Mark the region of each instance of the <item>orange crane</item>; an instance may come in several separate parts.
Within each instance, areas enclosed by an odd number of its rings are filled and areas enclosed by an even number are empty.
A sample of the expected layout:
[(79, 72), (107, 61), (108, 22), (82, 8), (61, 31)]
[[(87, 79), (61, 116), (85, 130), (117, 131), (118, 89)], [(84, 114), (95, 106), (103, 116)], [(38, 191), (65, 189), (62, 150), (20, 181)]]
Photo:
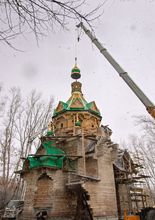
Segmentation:
[(128, 74), (115, 60), (107, 50), (98, 40), (92, 32), (86, 28), (82, 22), (76, 26), (79, 28), (81, 27), (86, 34), (91, 40), (94, 45), (98, 48), (101, 53), (108, 61), (118, 73), (121, 78), (122, 76), (122, 78), (134, 93), (140, 100), (144, 105), (149, 114), (155, 119), (155, 106), (143, 92), (132, 79)]

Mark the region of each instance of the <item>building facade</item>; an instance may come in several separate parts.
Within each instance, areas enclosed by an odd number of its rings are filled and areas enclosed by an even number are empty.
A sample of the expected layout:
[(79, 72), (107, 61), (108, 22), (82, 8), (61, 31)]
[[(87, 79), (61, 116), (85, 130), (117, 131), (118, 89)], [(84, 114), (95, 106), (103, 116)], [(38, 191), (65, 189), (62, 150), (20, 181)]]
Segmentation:
[(94, 101), (88, 103), (85, 99), (82, 93), (82, 84), (76, 80), (80, 78), (80, 71), (76, 65), (72, 70), (71, 75), (75, 81), (71, 84), (71, 95), (67, 102), (60, 101), (54, 112), (52, 119), (49, 126), (49, 130), (45, 136), (41, 137), (41, 144), (35, 154), (27, 157), (23, 165), (21, 176), (24, 180), (26, 185), (24, 204), (24, 209), (22, 213), (21, 219), (25, 220), (37, 218), (38, 213), (47, 212), (48, 219), (61, 220), (72, 220), (70, 219), (81, 220), (93, 219), (100, 220), (117, 220), (118, 218), (115, 181), (113, 165), (117, 157), (117, 144), (114, 144), (111, 140), (112, 131), (106, 126), (101, 125), (101, 117), (100, 112)]

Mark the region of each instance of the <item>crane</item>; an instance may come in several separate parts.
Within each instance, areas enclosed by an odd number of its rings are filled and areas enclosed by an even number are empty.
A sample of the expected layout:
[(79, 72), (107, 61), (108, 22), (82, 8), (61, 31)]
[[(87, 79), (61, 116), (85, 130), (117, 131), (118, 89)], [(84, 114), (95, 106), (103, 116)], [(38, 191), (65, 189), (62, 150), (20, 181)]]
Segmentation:
[(92, 32), (86, 28), (82, 22), (77, 25), (78, 29), (79, 28), (81, 27), (86, 34), (91, 40), (94, 45), (98, 48), (101, 53), (108, 61), (118, 73), (121, 78), (122, 76), (122, 78), (134, 93), (144, 105), (149, 114), (155, 119), (155, 106), (143, 92), (132, 79), (128, 74), (116, 61), (107, 50), (98, 40)]

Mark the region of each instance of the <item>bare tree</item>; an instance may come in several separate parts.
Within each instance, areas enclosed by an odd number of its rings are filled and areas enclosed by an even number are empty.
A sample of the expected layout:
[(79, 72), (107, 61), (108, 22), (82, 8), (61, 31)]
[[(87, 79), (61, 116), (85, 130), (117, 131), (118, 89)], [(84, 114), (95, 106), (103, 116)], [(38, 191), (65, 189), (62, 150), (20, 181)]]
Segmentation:
[(136, 117), (136, 124), (140, 126), (142, 131), (142, 133), (139, 137), (134, 135), (130, 136), (130, 138), (126, 146), (129, 149), (133, 152), (137, 162), (138, 163), (141, 165), (140, 168), (145, 176), (150, 176), (150, 178), (146, 178), (145, 181), (150, 192), (152, 196), (155, 199), (155, 152), (155, 121), (150, 117), (142, 116), (138, 116), (140, 117)]
[(3, 87), (1, 83), (0, 86), (0, 117), (2, 117), (5, 105), (5, 103), (6, 99), (5, 101), (6, 98), (3, 94)]
[(153, 190), (155, 191), (155, 121), (151, 117), (141, 116), (139, 117), (137, 117), (137, 121), (136, 121), (138, 125), (140, 125), (143, 130), (143, 134), (140, 139), (141, 139), (141, 144), (140, 149), (144, 159), (146, 168), (148, 172), (151, 177), (150, 182), (151, 180)]
[[(31, 92), (29, 96), (25, 102), (21, 107), (15, 122), (16, 134), (15, 139), (20, 142), (20, 147), (19, 149), (21, 158), (22, 157), (26, 157), (31, 150), (32, 141), (37, 136), (34, 134), (38, 133), (42, 134), (44, 130), (44, 128), (47, 128), (52, 112), (53, 98), (51, 98), (48, 104), (46, 104), (41, 100), (41, 96), (42, 95), (38, 94), (35, 90)], [(19, 168), (18, 166), (17, 169)]]
[(155, 145), (155, 120), (148, 116), (138, 116), (140, 117), (136, 117), (136, 121), (137, 125), (141, 126), (141, 127), (143, 130), (144, 135), (142, 136), (145, 136), (145, 141), (146, 139), (148, 143), (152, 145), (152, 144)]
[[(0, 131), (0, 169), (1, 167), (0, 174), (0, 188), (2, 200), (1, 198), (1, 202), (3, 207), (6, 203), (14, 194), (20, 181), (17, 174), (13, 172), (20, 169), (22, 164), (20, 159), (23, 157), (27, 157), (31, 150), (32, 144), (32, 140), (36, 137), (35, 134), (38, 133), (42, 133), (43, 128), (47, 127), (49, 120), (51, 116), (52, 112), (53, 99), (51, 98), (47, 104), (41, 99), (41, 95), (36, 92), (37, 91), (32, 91), (26, 100), (22, 98), (21, 91), (17, 88), (10, 89), (10, 93), (7, 99), (6, 109), (6, 113), (1, 120), (2, 125)], [(11, 190), (8, 190), (10, 187), (11, 185)], [(7, 192), (9, 191), (9, 196)]]
[(132, 136), (130, 140), (130, 146), (132, 146), (132, 150), (134, 153), (135, 158), (139, 165), (141, 165), (140, 168), (143, 172), (143, 173), (151, 177), (148, 179), (146, 179), (147, 185), (148, 183), (149, 188), (153, 188), (154, 191), (155, 189), (155, 172), (154, 168), (155, 162), (153, 152), (152, 146), (148, 146), (144, 139), (136, 136)]
[(101, 7), (101, 5), (96, 6), (96, 7), (89, 11), (88, 12), (89, 5), (91, 5), (89, 1), (85, 0), (64, 0), (60, 1), (54, 0), (28, 0), (24, 1), (18, 0), (2, 0), (0, 3), (0, 28), (1, 26), (0, 33), (0, 40), (6, 43), (10, 46), (12, 46), (11, 41), (13, 39), (18, 35), (23, 33), (30, 32), (30, 31), (34, 33), (37, 40), (38, 40), (39, 36), (45, 34), (50, 29), (52, 29), (56, 26), (61, 26), (62, 28), (66, 28), (70, 20), (76, 20), (81, 21), (83, 20), (89, 24), (96, 18), (100, 16), (98, 11)]
[(14, 130), (14, 126), (15, 120), (20, 104), (21, 98), (20, 100), (20, 95), (19, 91), (15, 89), (11, 89), (10, 94), (8, 100), (8, 109), (6, 113), (3, 118), (3, 122), (1, 130), (0, 144), (1, 148), (1, 158), (2, 174), (1, 183), (3, 187), (2, 202), (4, 204), (7, 192), (7, 188), (9, 184), (11, 165), (11, 157), (13, 150), (13, 146)]

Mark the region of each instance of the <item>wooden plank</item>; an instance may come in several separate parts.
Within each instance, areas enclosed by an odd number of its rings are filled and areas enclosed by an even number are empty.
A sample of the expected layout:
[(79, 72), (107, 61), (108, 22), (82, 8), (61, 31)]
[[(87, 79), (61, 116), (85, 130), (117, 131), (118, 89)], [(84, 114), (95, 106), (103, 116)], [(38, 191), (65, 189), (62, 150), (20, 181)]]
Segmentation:
[(80, 177), (93, 180), (99, 181), (101, 180), (97, 177), (89, 176), (75, 173), (71, 173), (71, 175), (75, 175)]
[(46, 156), (50, 156), (63, 157), (61, 156), (71, 157), (82, 158), (82, 156), (80, 155), (72, 155), (58, 154), (48, 154), (42, 155), (38, 154), (38, 155), (33, 154), (29, 154), (29, 156), (38, 157)]

